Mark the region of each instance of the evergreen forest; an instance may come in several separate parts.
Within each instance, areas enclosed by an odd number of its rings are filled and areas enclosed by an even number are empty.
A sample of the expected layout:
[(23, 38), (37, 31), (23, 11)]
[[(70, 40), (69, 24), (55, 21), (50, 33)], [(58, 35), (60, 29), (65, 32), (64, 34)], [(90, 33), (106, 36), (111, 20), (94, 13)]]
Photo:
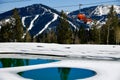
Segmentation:
[(56, 29), (51, 29), (45, 32), (44, 32), (36, 37), (35, 38), (32, 36), (30, 34), (27, 30), (27, 28), (23, 27), (18, 10), (16, 9), (13, 10), (13, 14), (11, 18), (10, 18), (12, 22), (4, 23), (5, 24), (1, 26), (0, 33), (0, 42), (32, 42), (47, 43), (51, 43), (68, 44), (120, 44), (120, 20), (117, 14), (114, 10), (114, 7), (112, 6), (109, 13), (108, 13), (106, 22), (103, 26), (99, 27), (99, 25), (94, 22), (94, 23), (89, 29), (85, 29), (84, 26), (76, 26), (80, 29), (72, 29), (70, 25), (67, 21), (67, 15), (63, 12), (65, 11), (61, 11), (60, 16), (62, 17), (59, 19), (59, 23), (56, 27)]

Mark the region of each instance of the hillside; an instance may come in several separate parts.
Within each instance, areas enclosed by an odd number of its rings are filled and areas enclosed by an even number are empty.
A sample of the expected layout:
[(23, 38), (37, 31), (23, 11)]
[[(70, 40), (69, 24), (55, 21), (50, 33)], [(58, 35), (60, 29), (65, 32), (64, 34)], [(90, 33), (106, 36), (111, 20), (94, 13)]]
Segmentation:
[[(60, 12), (57, 11), (47, 6), (40, 4), (33, 4), (35, 5), (25, 6), (27, 7), (18, 8), (19, 14), (21, 16), (21, 20), (24, 27), (26, 27), (29, 32), (30, 32), (32, 36), (36, 36), (42, 33), (47, 30), (53, 29), (54, 30), (58, 24), (59, 21), (58, 21), (60, 17)], [(0, 20), (2, 20), (0, 23), (1, 24), (4, 22), (9, 22), (10, 20), (10, 18), (12, 15), (13, 10), (10, 10), (10, 11), (0, 14)], [(68, 21), (71, 26), (71, 27), (76, 28), (76, 26), (72, 23), (70, 19), (66, 20)]]
[[(107, 17), (108, 12), (109, 14), (110, 8), (112, 5), (99, 5), (97, 6), (93, 6), (81, 9), (81, 13), (85, 14), (86, 16), (92, 18), (92, 20), (96, 20), (100, 22), (101, 24), (104, 23)], [(118, 15), (120, 18), (120, 6), (118, 5), (114, 5), (114, 12), (115, 10)], [(68, 14), (70, 16), (74, 16), (78, 14), (79, 14), (79, 10), (76, 10)]]
[[(21, 19), (23, 26), (27, 28), (27, 29), (30, 33), (31, 35), (35, 37), (42, 33), (47, 31), (48, 30), (55, 30), (55, 29), (59, 22), (60, 16), (60, 12), (58, 12), (58, 11), (54, 9), (49, 7), (42, 4), (33, 4), (35, 5), (25, 6), (27, 7), (18, 8), (19, 13), (21, 17)], [(101, 25), (105, 24), (106, 17), (108, 13), (111, 6), (112, 5), (100, 5), (98, 6), (94, 6), (81, 9), (81, 12), (86, 15), (86, 16), (91, 18), (94, 21), (95, 20)], [(76, 16), (79, 14), (79, 10), (75, 10), (77, 11), (74, 11), (68, 14), (68, 20), (67, 20), (71, 26), (72, 29), (75, 29), (81, 26), (82, 24), (85, 28), (89, 28), (90, 25), (87, 24), (87, 25), (82, 22), (79, 21)], [(0, 21), (0, 25), (6, 22), (10, 22), (10, 18), (12, 15), (13, 10), (9, 10), (11, 11), (8, 11), (4, 13), (0, 14), (0, 20), (3, 20), (1, 21)], [(120, 17), (120, 6), (114, 5), (115, 10)]]

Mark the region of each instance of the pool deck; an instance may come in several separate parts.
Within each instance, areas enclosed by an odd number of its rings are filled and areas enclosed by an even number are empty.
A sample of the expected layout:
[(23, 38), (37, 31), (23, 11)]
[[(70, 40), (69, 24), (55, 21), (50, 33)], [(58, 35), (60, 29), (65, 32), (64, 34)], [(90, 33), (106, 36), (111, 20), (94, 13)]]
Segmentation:
[[(118, 45), (88, 45), (90, 44), (85, 45), (81, 45), (75, 44), (77, 45), (70, 44), (72, 45), (61, 44), (63, 45), (58, 44), (54, 44), (38, 43), (0, 43), (0, 58), (32, 58), (39, 59), (37, 58), (55, 59), (62, 60), (60, 61), (51, 63), (34, 65), (28, 66), (18, 67), (8, 68), (4, 68), (0, 69), (0, 80), (29, 80), (31, 79), (26, 79), (16, 74), (16, 73), (29, 70), (42, 68), (55, 67), (65, 67), (78, 68), (89, 69), (94, 71), (98, 74), (94, 76), (83, 80), (120, 80), (120, 61), (119, 63), (120, 57), (120, 46)], [(5, 77), (7, 76), (11, 76), (9, 77)], [(4, 74), (5, 76), (3, 76)]]

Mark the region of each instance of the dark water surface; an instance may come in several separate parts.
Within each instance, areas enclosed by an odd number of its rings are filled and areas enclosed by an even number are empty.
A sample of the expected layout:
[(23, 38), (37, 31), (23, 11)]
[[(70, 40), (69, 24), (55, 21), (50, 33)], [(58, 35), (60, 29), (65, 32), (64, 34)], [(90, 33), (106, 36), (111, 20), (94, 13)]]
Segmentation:
[(47, 63), (59, 61), (57, 60), (42, 59), (17, 59), (7, 58), (5, 59), (0, 59), (0, 68), (11, 67), (23, 66), (30, 65), (42, 64)]
[(95, 74), (96, 76), (96, 72), (95, 72), (91, 70), (76, 68), (70, 68), (60, 67), (57, 67), (53, 68), (49, 68), (39, 69), (27, 71), (23, 72), (22, 76), (26, 78), (30, 78), (36, 80), (71, 80), (82, 79), (94, 76)]
[[(53, 68), (47, 68), (32, 70), (22, 72), (18, 73), (19, 75), (23, 77), (28, 78), (35, 80), (69, 80), (82, 79), (94, 76), (95, 74), (96, 76), (96, 72), (95, 72), (91, 70), (86, 69), (74, 68), (57, 67), (56, 67), (51, 67)], [(10, 67), (23, 66), (30, 65), (41, 64), (53, 62), (57, 61), (59, 60), (55, 60), (39, 59), (14, 59), (8, 58), (10, 59), (6, 58), (8, 59), (0, 59), (0, 68)]]

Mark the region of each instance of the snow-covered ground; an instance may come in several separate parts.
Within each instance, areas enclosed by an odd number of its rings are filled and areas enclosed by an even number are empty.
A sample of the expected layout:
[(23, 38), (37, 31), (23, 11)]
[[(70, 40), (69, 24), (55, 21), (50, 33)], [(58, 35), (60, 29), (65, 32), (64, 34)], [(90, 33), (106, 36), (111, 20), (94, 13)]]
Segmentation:
[[(3, 58), (7, 57), (20, 58), (47, 58), (56, 59), (60, 59), (61, 61), (51, 63), (34, 65), (30, 66), (17, 67), (11, 68), (1, 68), (0, 71), (0, 80), (28, 80), (30, 79), (26, 79), (16, 74), (16, 73), (29, 70), (41, 68), (56, 67), (69, 67), (80, 68), (89, 69), (94, 71), (98, 74), (94, 76), (83, 80), (120, 80), (120, 61), (119, 63), (120, 57), (120, 46), (118, 45), (92, 45), (86, 44), (88, 45), (72, 44), (71, 45), (65, 44), (57, 44), (35, 43), (0, 43), (0, 57)], [(6, 76), (10, 76), (11, 77), (6, 77)]]

